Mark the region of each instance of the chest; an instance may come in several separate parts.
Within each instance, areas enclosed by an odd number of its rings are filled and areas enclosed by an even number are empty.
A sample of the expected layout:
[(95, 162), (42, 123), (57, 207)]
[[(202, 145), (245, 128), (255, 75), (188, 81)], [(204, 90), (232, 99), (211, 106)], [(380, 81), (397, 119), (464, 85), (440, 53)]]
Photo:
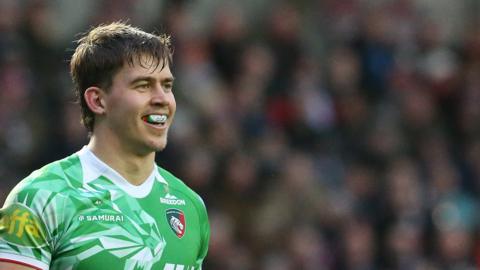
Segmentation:
[(198, 214), (192, 201), (180, 193), (170, 192), (153, 192), (145, 198), (133, 198), (125, 194), (111, 191), (80, 198), (77, 206), (73, 207), (72, 219), (61, 238), (52, 259), (52, 269), (62, 269), (66, 266), (75, 265), (74, 269), (168, 269), (172, 266), (184, 266), (184, 269), (193, 269), (199, 252), (201, 239), (200, 235)]

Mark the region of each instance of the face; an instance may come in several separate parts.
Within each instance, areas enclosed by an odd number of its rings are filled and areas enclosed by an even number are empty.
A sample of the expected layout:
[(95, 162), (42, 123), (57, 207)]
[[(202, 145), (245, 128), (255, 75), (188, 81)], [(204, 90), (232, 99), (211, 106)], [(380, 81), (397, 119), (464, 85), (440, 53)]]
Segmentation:
[(125, 64), (114, 76), (112, 82), (112, 86), (106, 94), (104, 99), (105, 105), (105, 113), (102, 120), (103, 124), (107, 125), (107, 129), (112, 140), (117, 139), (121, 147), (125, 147), (134, 153), (140, 155), (150, 154), (153, 152), (163, 150), (167, 143), (167, 134), (174, 117), (176, 106), (174, 95), (172, 91), (173, 83), (173, 77), (168, 64), (162, 70), (162, 65), (150, 67), (147, 61), (143, 68), (138, 61), (134, 61), (133, 65)]

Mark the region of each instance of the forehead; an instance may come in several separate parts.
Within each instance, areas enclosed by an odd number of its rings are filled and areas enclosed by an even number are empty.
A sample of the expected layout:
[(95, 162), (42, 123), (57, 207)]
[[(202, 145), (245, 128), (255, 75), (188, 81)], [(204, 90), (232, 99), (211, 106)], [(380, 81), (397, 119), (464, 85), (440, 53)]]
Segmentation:
[(132, 61), (125, 61), (123, 65), (117, 74), (127, 79), (135, 78), (139, 76), (160, 77), (157, 79), (172, 78), (173, 76), (170, 69), (168, 60), (162, 60), (158, 61), (154, 58), (145, 54), (140, 56), (131, 58)]

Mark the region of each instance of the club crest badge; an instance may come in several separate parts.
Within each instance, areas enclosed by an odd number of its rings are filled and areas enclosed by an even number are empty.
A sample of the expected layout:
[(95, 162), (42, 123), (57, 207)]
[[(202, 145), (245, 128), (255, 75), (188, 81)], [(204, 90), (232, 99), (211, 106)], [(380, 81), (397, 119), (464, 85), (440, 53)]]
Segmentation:
[(178, 238), (182, 238), (185, 232), (186, 228), (185, 216), (183, 212), (181, 210), (175, 209), (169, 209), (166, 211), (166, 215), (167, 221), (169, 225), (172, 230), (176, 235)]

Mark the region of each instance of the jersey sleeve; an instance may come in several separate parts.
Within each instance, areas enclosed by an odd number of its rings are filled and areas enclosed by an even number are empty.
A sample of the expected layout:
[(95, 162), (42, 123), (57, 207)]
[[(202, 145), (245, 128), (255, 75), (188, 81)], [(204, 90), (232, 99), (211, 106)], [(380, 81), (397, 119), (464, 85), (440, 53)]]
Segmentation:
[(206, 207), (202, 199), (198, 196), (199, 201), (199, 205), (198, 208), (199, 208), (201, 232), (202, 238), (201, 249), (198, 256), (195, 269), (202, 269), (202, 265), (204, 260), (207, 256), (210, 238), (210, 227)]
[(15, 188), (8, 197), (2, 209), (0, 209), (0, 261), (5, 261), (27, 266), (37, 269), (49, 269), (51, 259), (55, 244), (56, 235), (52, 234), (58, 231), (59, 224), (62, 219), (62, 215), (61, 211), (64, 203), (63, 197), (43, 189), (35, 188)]

